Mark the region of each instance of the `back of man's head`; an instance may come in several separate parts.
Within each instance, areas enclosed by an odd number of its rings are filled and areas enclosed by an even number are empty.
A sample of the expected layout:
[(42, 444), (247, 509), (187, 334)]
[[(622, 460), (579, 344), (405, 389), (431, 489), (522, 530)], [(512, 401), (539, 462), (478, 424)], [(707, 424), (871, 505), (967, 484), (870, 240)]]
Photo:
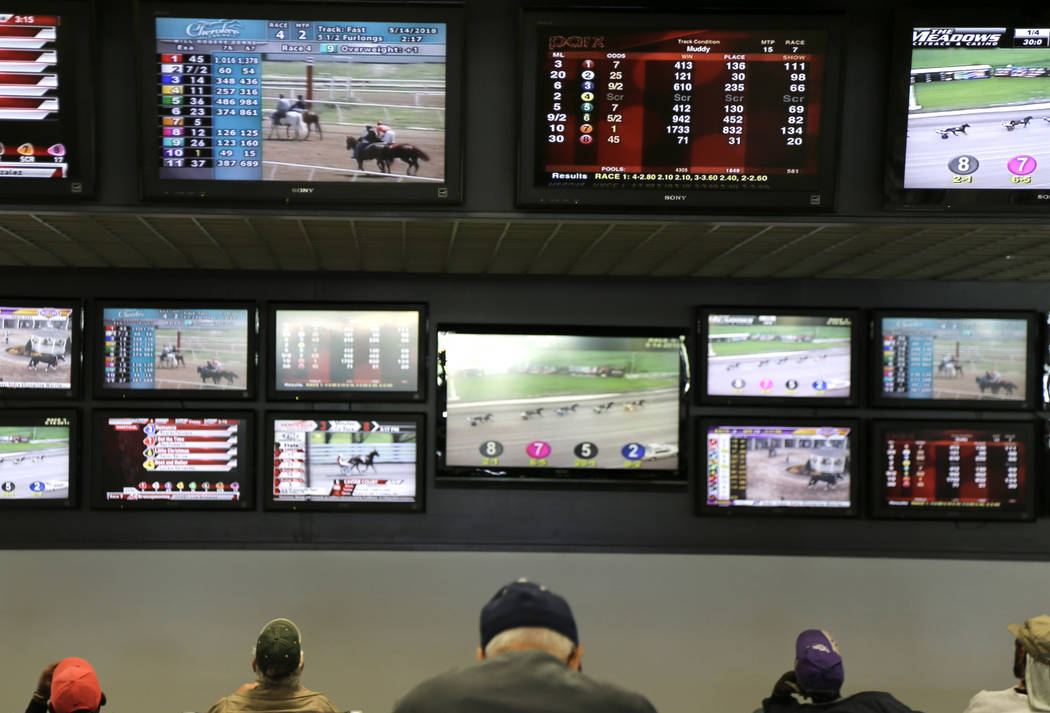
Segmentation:
[(83, 659), (72, 657), (61, 660), (55, 668), (51, 679), (50, 708), (55, 713), (97, 712), (105, 700), (96, 674), (90, 663)]
[(571, 610), (565, 599), (539, 584), (522, 579), (502, 587), (482, 609), (480, 617), (480, 655), (490, 658), (511, 649), (537, 649), (545, 651), (564, 661), (571, 663), (570, 659), (580, 648), (577, 627)]
[(268, 622), (259, 634), (254, 650), (254, 662), (257, 672), (266, 680), (274, 682), (286, 679), (301, 671), (304, 663), (304, 653), (302, 648), (300, 631), (291, 620), (280, 618)]
[(833, 700), (839, 697), (844, 678), (842, 660), (836, 642), (826, 631), (811, 629), (800, 633), (796, 641), (796, 651), (795, 670), (796, 680), (802, 693), (817, 700)]

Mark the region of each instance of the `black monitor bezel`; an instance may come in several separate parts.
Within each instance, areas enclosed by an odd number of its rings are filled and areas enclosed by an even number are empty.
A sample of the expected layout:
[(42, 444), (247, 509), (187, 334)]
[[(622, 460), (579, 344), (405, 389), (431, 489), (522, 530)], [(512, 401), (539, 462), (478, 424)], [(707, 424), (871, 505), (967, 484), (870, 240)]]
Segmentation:
[[(954, 420), (943, 418), (935, 419), (876, 419), (871, 421), (869, 434), (870, 444), (870, 468), (869, 513), (871, 517), (882, 519), (982, 521), (1034, 521), (1042, 508), (1037, 499), (1039, 495), (1037, 450), (1045, 449), (1045, 441), (1041, 441), (1037, 435), (1034, 421), (1028, 420), (1004, 421), (984, 421), (969, 419)], [(1030, 443), (1025, 456), (1027, 501), (1024, 512), (1012, 512), (990, 509), (981, 509), (964, 506), (911, 506), (892, 508), (886, 504), (882, 493), (883, 469), (881, 455), (884, 451), (882, 434), (888, 429), (924, 428), (931, 429), (947, 429), (972, 427), (986, 430), (999, 428), (1021, 430)]]
[(28, 498), (16, 499), (0, 498), (0, 510), (49, 509), (67, 510), (77, 507), (79, 498), (79, 479), (81, 471), (81, 437), (78, 410), (65, 408), (52, 409), (40, 408), (6, 409), (3, 413), (4, 418), (39, 418), (60, 417), (69, 419), (69, 457), (68, 470), (69, 484), (67, 498), (61, 499)]
[[(863, 388), (864, 331), (862, 311), (856, 309), (822, 308), (758, 307), (730, 307), (702, 306), (695, 309), (694, 316), (696, 367), (695, 392), (698, 403), (708, 405), (737, 405), (843, 407), (854, 407), (860, 405)], [(713, 315), (751, 315), (766, 314), (780, 316), (813, 316), (846, 317), (851, 319), (850, 336), (850, 369), (851, 387), (849, 397), (809, 397), (712, 395), (708, 393), (708, 316)]]
[[(894, 309), (871, 310), (871, 355), (869, 366), (871, 393), (869, 402), (871, 406), (881, 408), (902, 408), (925, 409), (933, 408), (962, 410), (967, 409), (1006, 411), (1022, 411), (1035, 409), (1034, 395), (1036, 388), (1036, 359), (1034, 355), (1034, 345), (1038, 342), (1039, 328), (1035, 311), (948, 310)], [(882, 318), (898, 318), (998, 319), (1025, 320), (1028, 325), (1026, 351), (1026, 388), (1023, 400), (1009, 401), (1004, 400), (889, 398), (882, 394)]]
[[(492, 475), (490, 468), (479, 466), (464, 466), (448, 465), (445, 461), (447, 449), (447, 394), (444, 357), (439, 344), (435, 345), (437, 380), (437, 444), (435, 484), (444, 487), (570, 488), (579, 489), (660, 490), (684, 490), (688, 489), (689, 455), (687, 444), (687, 394), (690, 387), (689, 330), (673, 327), (591, 327), (556, 325), (518, 325), (466, 323), (438, 324), (434, 334), (436, 344), (442, 334), (453, 332), (473, 334), (530, 335), (548, 335), (582, 337), (660, 337), (681, 339), (679, 387), (678, 450), (678, 467), (674, 470), (657, 470), (649, 472), (663, 473), (663, 477), (631, 479), (623, 476), (632, 474), (630, 469), (605, 469), (499, 466), (500, 475)], [(583, 474), (594, 474), (594, 477), (578, 477)], [(536, 473), (544, 473), (546, 477), (537, 477)]]
[[(217, 11), (215, 6), (200, 2), (182, 3), (171, 0), (144, 0), (138, 7), (139, 109), (139, 144), (141, 153), (140, 192), (144, 200), (252, 205), (264, 200), (289, 205), (328, 205), (332, 207), (388, 205), (396, 209), (456, 206), (463, 201), (463, 107), (465, 103), (465, 21), (462, 3), (453, 1), (422, 4), (381, 4), (365, 2), (351, 4), (319, 1), (300, 4), (249, 4), (240, 6), (224, 5)], [(157, 16), (209, 17), (234, 11), (244, 19), (330, 20), (345, 17), (362, 20), (386, 20), (412, 22), (443, 22), (447, 24), (446, 66), (445, 153), (445, 181), (441, 183), (398, 184), (396, 188), (384, 183), (366, 184), (318, 181), (244, 181), (160, 179), (156, 169), (157, 137), (153, 127), (157, 124), (156, 85), (153, 71), (156, 61), (156, 28), (154, 21)], [(345, 153), (345, 147), (337, 146), (335, 150)]]
[[(144, 510), (203, 510), (246, 511), (255, 510), (255, 469), (256, 446), (254, 435), (255, 413), (240, 406), (230, 409), (198, 408), (169, 408), (161, 406), (145, 408), (138, 404), (134, 408), (120, 409), (99, 409), (94, 411), (91, 418), (92, 440), (90, 491), (90, 509), (132, 511)], [(100, 475), (104, 469), (100, 445), (105, 421), (110, 418), (159, 418), (216, 418), (237, 419), (239, 423), (238, 460), (245, 462), (244, 480), (241, 484), (240, 497), (236, 500), (223, 501), (123, 500), (108, 500)], [(244, 425), (246, 436), (241, 433), (240, 425)], [(245, 444), (242, 456), (241, 443)], [(245, 488), (249, 489), (245, 497)]]
[[(265, 418), (266, 427), (265, 456), (263, 462), (268, 464), (260, 473), (259, 489), (263, 496), (263, 506), (265, 510), (284, 511), (375, 512), (425, 513), (427, 444), (426, 435), (426, 414), (419, 412), (388, 412), (384, 410), (335, 411), (311, 411), (267, 411)], [(273, 491), (272, 455), (274, 451), (275, 439), (274, 423), (280, 419), (302, 419), (315, 418), (329, 420), (371, 420), (410, 421), (415, 423), (417, 431), (416, 476), (416, 494), (413, 502), (311, 501), (278, 501)]]
[[(519, 124), (516, 204), (521, 207), (555, 210), (628, 210), (649, 211), (753, 213), (771, 210), (818, 214), (836, 210), (840, 137), (840, 109), (844, 71), (842, 18), (828, 13), (766, 14), (722, 13), (707, 15), (666, 14), (627, 8), (566, 11), (562, 8), (524, 8), (520, 17), (519, 58)], [(668, 190), (621, 190), (550, 188), (535, 185), (538, 144), (534, 124), (528, 119), (537, 115), (537, 78), (540, 65), (538, 31), (541, 25), (568, 24), (574, 23), (613, 28), (661, 29), (707, 25), (714, 29), (752, 29), (761, 25), (778, 29), (806, 29), (828, 32), (822, 93), (819, 141), (820, 168), (818, 173), (819, 189), (813, 190), (675, 192), (673, 200), (663, 198)], [(818, 205), (811, 204), (812, 194), (821, 196)]]
[[(192, 401), (199, 400), (222, 401), (250, 401), (256, 398), (259, 352), (258, 305), (252, 301), (200, 300), (112, 299), (100, 299), (95, 302), (93, 313), (94, 322), (88, 331), (95, 342), (91, 348), (94, 393), (97, 398), (108, 400), (165, 400)], [(243, 382), (246, 387), (242, 390), (118, 389), (104, 387), (104, 310), (108, 308), (183, 309), (242, 309), (247, 311), (247, 370)]]
[[(428, 312), (426, 302), (272, 302), (267, 305), (267, 337), (268, 343), (267, 394), (270, 401), (293, 401), (306, 403), (314, 401), (393, 402), (419, 402), (425, 400), (427, 391), (426, 385), (428, 369)], [(360, 311), (365, 312), (388, 311), (418, 311), (417, 382), (416, 391), (380, 391), (354, 388), (314, 390), (278, 389), (276, 384), (277, 374), (277, 343), (278, 335), (276, 323), (277, 314), (279, 310), (302, 311)]]
[(24, 387), (6, 389), (0, 387), (0, 402), (8, 400), (46, 401), (50, 399), (69, 400), (77, 397), (80, 393), (81, 372), (84, 366), (83, 340), (84, 324), (84, 304), (80, 298), (61, 299), (41, 299), (35, 298), (24, 298), (0, 299), (0, 305), (14, 307), (37, 308), (62, 308), (67, 305), (72, 309), (71, 320), (72, 324), (70, 353), (72, 357), (70, 368), (70, 388), (47, 389)]

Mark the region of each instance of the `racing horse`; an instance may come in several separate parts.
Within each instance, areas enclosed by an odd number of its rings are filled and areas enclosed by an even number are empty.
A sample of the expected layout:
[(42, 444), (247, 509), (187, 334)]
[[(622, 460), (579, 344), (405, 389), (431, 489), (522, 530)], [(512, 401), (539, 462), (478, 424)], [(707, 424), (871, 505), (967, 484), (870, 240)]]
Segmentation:
[(38, 364), (44, 364), (45, 371), (56, 370), (59, 361), (65, 361), (64, 355), (42, 354), (36, 354), (31, 356), (26, 369), (37, 369)]
[(958, 136), (960, 133), (966, 135), (966, 129), (972, 125), (965, 123), (958, 126), (935, 129), (935, 132), (939, 134), (942, 139), (946, 139), (949, 137), (949, 133), (953, 136)]
[(212, 379), (214, 384), (219, 384), (221, 379), (225, 379), (229, 385), (233, 385), (235, 379), (239, 378), (237, 374), (233, 371), (210, 368), (203, 366), (198, 366), (197, 371), (202, 380), (202, 383), (206, 383), (207, 379)]
[(951, 379), (964, 376), (963, 365), (951, 357), (945, 357), (938, 363), (937, 370), (937, 376), (943, 376), (946, 378)]
[(376, 160), (380, 171), (385, 173), (389, 173), (389, 166), (386, 162), (386, 157), (383, 152), (383, 144), (371, 143), (365, 146), (355, 155), (355, 148), (362, 139), (351, 136), (346, 136), (346, 148), (356, 160), (358, 164), (358, 170), (363, 170), (363, 162), (369, 160)]
[(354, 456), (348, 460), (346, 474), (352, 471), (361, 472), (366, 472), (370, 467), (374, 472), (378, 472), (374, 464), (375, 458), (380, 454), (374, 449), (364, 457)]
[(1030, 115), (1024, 117), (1020, 120), (1012, 119), (1008, 122), (1003, 122), (1002, 125), (1007, 131), (1013, 131), (1018, 126), (1023, 126), (1027, 127), (1029, 123), (1034, 117)]
[(185, 362), (180, 350), (174, 348), (164, 347), (158, 357), (158, 366), (164, 366), (170, 368), (174, 368), (177, 366), (185, 367)]
[(307, 134), (304, 140), (308, 140), (315, 126), (319, 134), (321, 140), (323, 141), (323, 133), (319, 119), (319, 114), (310, 110), (306, 110), (302, 115), (302, 120), (307, 129)]
[(399, 159), (403, 161), (407, 164), (406, 175), (417, 175), (419, 170), (419, 160), (430, 161), (428, 154), (420, 148), (411, 144), (394, 144), (389, 146), (383, 146), (384, 162), (387, 166), (387, 172), (390, 169), (393, 161)]
[(295, 133), (295, 139), (298, 140), (301, 134), (304, 123), (302, 113), (295, 111), (286, 111), (283, 116), (279, 116), (279, 112), (275, 110), (270, 114), (271, 124), (271, 128), (267, 139), (273, 139), (275, 132), (279, 126), (284, 126), (286, 131), (286, 140), (291, 138), (290, 132), (294, 127)]

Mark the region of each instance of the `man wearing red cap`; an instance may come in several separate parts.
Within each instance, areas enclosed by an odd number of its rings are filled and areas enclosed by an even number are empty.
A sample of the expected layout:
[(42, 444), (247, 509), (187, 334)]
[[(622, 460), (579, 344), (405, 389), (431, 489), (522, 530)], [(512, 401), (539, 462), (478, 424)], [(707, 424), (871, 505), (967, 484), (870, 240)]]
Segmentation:
[(41, 674), (35, 691), (26, 709), (26, 713), (96, 713), (106, 702), (106, 698), (100, 687), (99, 681), (91, 665), (83, 659), (70, 657), (49, 665)]

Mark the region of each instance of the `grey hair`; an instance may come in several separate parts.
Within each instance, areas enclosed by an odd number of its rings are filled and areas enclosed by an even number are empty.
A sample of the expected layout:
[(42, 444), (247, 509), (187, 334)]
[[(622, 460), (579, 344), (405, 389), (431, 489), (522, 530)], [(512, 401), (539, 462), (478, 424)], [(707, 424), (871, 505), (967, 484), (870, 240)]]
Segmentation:
[(484, 648), (484, 654), (486, 658), (492, 658), (508, 650), (526, 648), (543, 650), (563, 661), (567, 661), (572, 654), (576, 646), (571, 639), (553, 630), (541, 627), (518, 627), (503, 631), (492, 638)]

